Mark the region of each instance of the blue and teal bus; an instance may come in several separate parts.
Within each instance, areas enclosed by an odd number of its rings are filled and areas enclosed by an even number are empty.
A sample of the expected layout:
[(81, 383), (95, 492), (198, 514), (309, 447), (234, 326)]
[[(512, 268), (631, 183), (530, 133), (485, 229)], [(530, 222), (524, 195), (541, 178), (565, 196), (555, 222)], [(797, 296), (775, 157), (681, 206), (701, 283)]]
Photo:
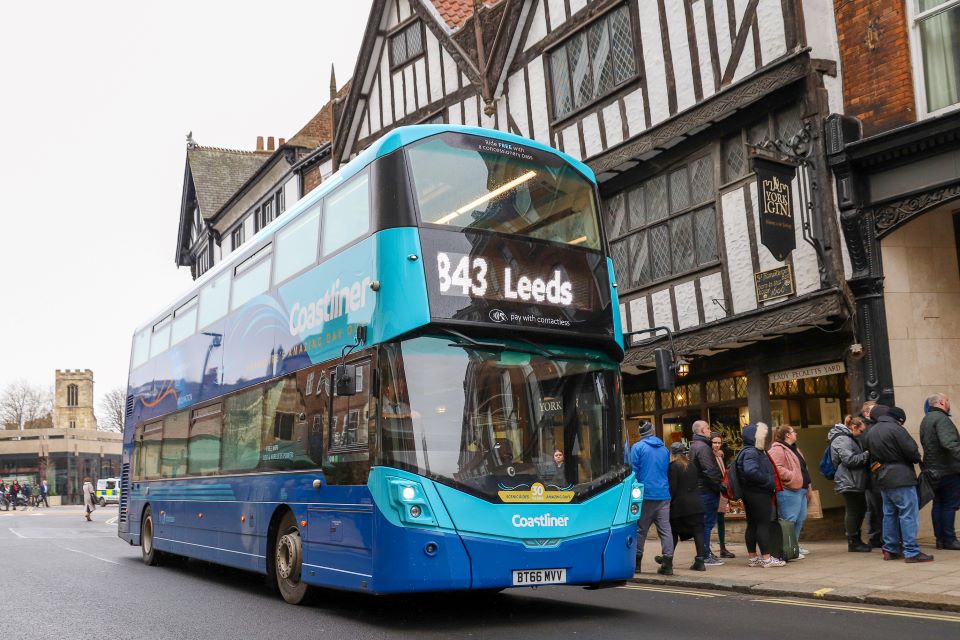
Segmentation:
[(624, 350), (611, 260), (607, 257), (593, 172), (580, 162), (531, 140), (477, 128), (431, 125), (397, 128), (378, 141), (197, 281), (194, 288), (134, 333), (125, 421), (119, 532), (152, 566), (175, 554), (263, 573), (289, 603), (299, 603), (312, 585), (380, 594), (440, 590), (488, 590), (547, 584), (606, 586), (632, 577), (641, 491), (625, 463), (619, 363)]

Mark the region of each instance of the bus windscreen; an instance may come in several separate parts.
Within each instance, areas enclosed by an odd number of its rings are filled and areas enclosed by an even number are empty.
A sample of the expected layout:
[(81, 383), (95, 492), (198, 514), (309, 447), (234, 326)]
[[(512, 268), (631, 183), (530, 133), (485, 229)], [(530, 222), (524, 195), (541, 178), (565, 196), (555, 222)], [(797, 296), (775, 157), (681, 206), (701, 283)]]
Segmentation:
[(443, 134), (428, 138), (407, 150), (421, 222), (443, 227), (491, 231), (528, 237), (596, 250), (602, 248), (594, 185), (559, 156), (511, 142), (458, 134)]

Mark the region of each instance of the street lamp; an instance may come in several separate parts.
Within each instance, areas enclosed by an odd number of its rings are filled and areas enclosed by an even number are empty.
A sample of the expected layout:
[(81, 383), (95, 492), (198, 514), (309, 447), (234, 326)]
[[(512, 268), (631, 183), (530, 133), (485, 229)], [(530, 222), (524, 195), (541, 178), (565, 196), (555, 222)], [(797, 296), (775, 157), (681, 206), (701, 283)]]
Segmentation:
[(681, 357), (678, 360), (676, 364), (676, 372), (678, 376), (682, 378), (687, 376), (690, 371), (690, 363)]

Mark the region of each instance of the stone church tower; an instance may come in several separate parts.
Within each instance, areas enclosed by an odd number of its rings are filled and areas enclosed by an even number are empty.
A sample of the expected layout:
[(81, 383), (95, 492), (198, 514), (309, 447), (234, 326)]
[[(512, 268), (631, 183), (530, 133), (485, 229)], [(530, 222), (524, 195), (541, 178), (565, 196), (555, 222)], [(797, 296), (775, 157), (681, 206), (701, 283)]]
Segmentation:
[(93, 374), (90, 369), (82, 370), (56, 370), (55, 390), (53, 416), (53, 427), (58, 428), (97, 430), (97, 424), (94, 413)]

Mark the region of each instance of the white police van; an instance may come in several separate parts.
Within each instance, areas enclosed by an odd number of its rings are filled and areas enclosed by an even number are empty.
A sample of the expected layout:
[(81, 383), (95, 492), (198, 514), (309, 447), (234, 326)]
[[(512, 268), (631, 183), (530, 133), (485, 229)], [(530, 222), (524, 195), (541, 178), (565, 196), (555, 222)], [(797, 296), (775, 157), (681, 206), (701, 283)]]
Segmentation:
[(95, 499), (100, 506), (104, 506), (108, 503), (119, 503), (120, 483), (120, 478), (98, 479), (95, 494)]

